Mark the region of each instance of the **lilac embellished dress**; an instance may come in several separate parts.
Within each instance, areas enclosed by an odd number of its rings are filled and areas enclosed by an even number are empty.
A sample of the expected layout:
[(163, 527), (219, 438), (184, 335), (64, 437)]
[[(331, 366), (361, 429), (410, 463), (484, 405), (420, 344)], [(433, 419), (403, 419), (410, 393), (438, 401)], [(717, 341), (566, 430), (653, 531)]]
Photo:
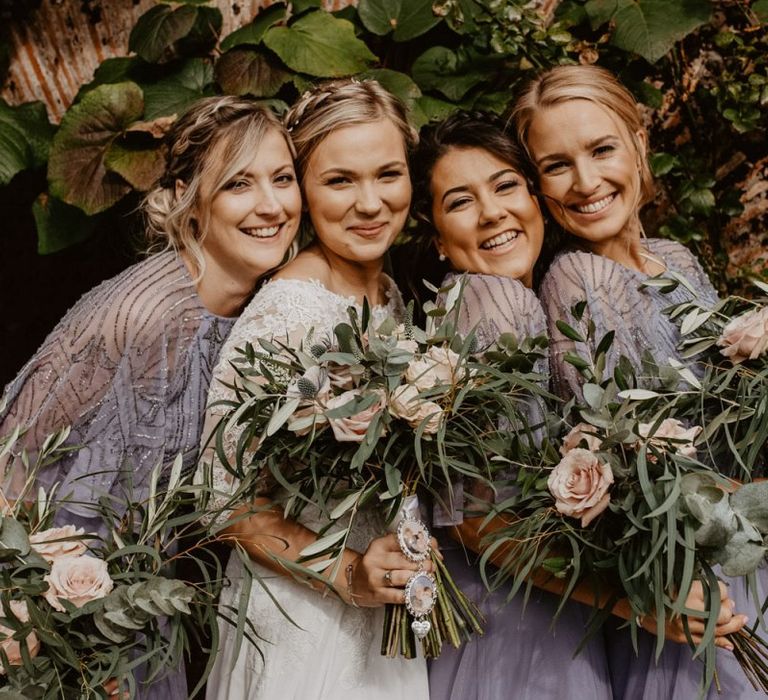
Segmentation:
[[(595, 349), (565, 337), (555, 325), (560, 318), (578, 328), (571, 315), (571, 306), (583, 300), (588, 301), (582, 322), (593, 321), (596, 327), (596, 343), (608, 331), (615, 330), (614, 342), (606, 357), (606, 374), (612, 372), (621, 355), (626, 356), (636, 368), (648, 356), (657, 363), (665, 363), (670, 358), (680, 359), (676, 348), (680, 338), (678, 328), (663, 312), (664, 308), (690, 300), (692, 296), (683, 284), (667, 294), (639, 285), (648, 275), (630, 269), (608, 258), (582, 251), (569, 251), (561, 254), (554, 260), (541, 285), (540, 296), (548, 321), (550, 340), (550, 360), (553, 391), (565, 398), (581, 395), (582, 378), (578, 371), (562, 358), (569, 352), (588, 358)], [(703, 668), (700, 661), (692, 659), (692, 651), (687, 645), (667, 642), (657, 663), (654, 658), (656, 637), (640, 629), (637, 655), (633, 648), (628, 628), (612, 618), (605, 628), (606, 641), (614, 698), (632, 700), (688, 699), (698, 697)], [(717, 293), (693, 254), (679, 243), (661, 239), (647, 239), (646, 244), (648, 252), (672, 271), (686, 277), (702, 303), (716, 303)], [(712, 685), (707, 698), (756, 698), (765, 696), (754, 691), (730, 652), (717, 649), (717, 666), (722, 695)], [(736, 610), (754, 618), (754, 604), (747, 598), (743, 582), (720, 577), (731, 585), (729, 592), (736, 602)], [(758, 574), (758, 584), (764, 596), (767, 571), (763, 568)]]
[[(483, 636), (476, 637), (456, 650), (448, 644), (438, 658), (430, 662), (429, 677), (431, 700), (582, 700), (608, 700), (611, 696), (608, 666), (602, 638), (594, 636), (578, 655), (574, 654), (584, 634), (591, 610), (576, 602), (567, 602), (557, 621), (553, 623), (560, 597), (534, 587), (525, 607), (522, 594), (506, 602), (507, 588), (489, 593), (481, 580), (476, 554), (467, 552), (444, 532), (436, 532), (445, 560), (456, 582), (469, 597), (479, 603), (486, 619)], [(474, 274), (467, 276), (458, 323), (460, 332), (465, 333), (474, 328), (481, 348), (494, 342), (501, 333), (512, 332), (518, 339), (546, 334), (546, 320), (540, 304), (534, 293), (519, 282), (505, 277)], [(452, 512), (437, 511), (433, 519), (435, 526), (458, 525), (464, 516), (458, 508)], [(461, 489), (455, 489), (453, 502), (462, 503)], [(451, 274), (442, 284), (446, 285), (457, 278)], [(546, 374), (546, 362), (536, 371)]]
[[(107, 494), (120, 501), (127, 492), (139, 500), (147, 496), (150, 471), (159, 463), (169, 466), (180, 452), (185, 469), (192, 471), (196, 463), (205, 406), (213, 366), (235, 319), (215, 316), (203, 307), (184, 262), (176, 253), (168, 252), (153, 256), (133, 266), (84, 295), (52, 331), (38, 351), (5, 390), (6, 409), (0, 416), (0, 434), (8, 434), (18, 425), (27, 430), (17, 445), (34, 452), (46, 435), (70, 424), (72, 428), (67, 444), (81, 446), (41, 473), (39, 481), (46, 489), (59, 482), (59, 497), (65, 500), (57, 516), (57, 524), (71, 523), (105, 535), (101, 521), (88, 506)], [(182, 668), (139, 690), (137, 697), (174, 700), (188, 697), (185, 676)], [(18, 492), (17, 474), (11, 474), (6, 493)]]

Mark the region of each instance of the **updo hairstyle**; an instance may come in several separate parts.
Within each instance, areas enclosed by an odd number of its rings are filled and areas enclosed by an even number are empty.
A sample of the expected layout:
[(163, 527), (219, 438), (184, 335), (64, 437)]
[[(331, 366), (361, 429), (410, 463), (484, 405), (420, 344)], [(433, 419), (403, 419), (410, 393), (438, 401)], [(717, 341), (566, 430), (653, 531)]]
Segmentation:
[[(156, 187), (146, 196), (143, 205), (151, 253), (163, 250), (185, 251), (194, 266), (196, 281), (203, 276), (205, 264), (201, 243), (208, 228), (211, 204), (214, 197), (232, 178), (250, 165), (265, 134), (274, 129), (284, 135), (292, 153), (291, 143), (279, 119), (268, 109), (250, 100), (232, 96), (202, 98), (174, 123), (166, 137), (168, 150), (166, 171)], [(185, 185), (184, 192), (177, 196), (176, 187), (177, 180)]]

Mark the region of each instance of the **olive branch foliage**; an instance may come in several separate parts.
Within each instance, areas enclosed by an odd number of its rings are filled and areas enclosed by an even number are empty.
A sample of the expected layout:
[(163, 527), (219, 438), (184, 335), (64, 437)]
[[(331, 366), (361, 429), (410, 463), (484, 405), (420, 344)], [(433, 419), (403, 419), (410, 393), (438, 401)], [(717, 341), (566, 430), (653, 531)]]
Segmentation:
[[(191, 475), (183, 473), (180, 454), (164, 479), (162, 465), (151, 471), (149, 496), (141, 502), (108, 494), (95, 503), (75, 503), (59, 483), (46, 490), (37, 484), (38, 475), (64, 455), (79, 447), (66, 444), (70, 434), (67, 427), (50, 436), (33, 456), (16, 445), (23, 432), (17, 428), (9, 435), (0, 437), (0, 460), (6, 457), (5, 472), (23, 475), (23, 485), (14, 503), (3, 498), (3, 516), (0, 525), (0, 618), (16, 639), (24, 640), (32, 631), (40, 641), (40, 651), (32, 657), (22, 640), (20, 665), (10, 665), (5, 651), (0, 650), (0, 660), (6, 672), (0, 677), (0, 697), (49, 698), (105, 698), (104, 682), (116, 677), (133, 698), (139, 688), (131, 671), (144, 663), (147, 682), (175, 668), (193, 647), (218, 646), (217, 612), (215, 602), (224, 574), (205, 551), (211, 541), (198, 524), (198, 514), (192, 509), (199, 488), (191, 484)], [(44, 578), (52, 566), (30, 546), (30, 535), (65, 522), (68, 503), (88, 512), (86, 520), (103, 534), (88, 532), (72, 539), (83, 541), (88, 555), (106, 561), (114, 586), (111, 592), (80, 607), (60, 598), (65, 611), (57, 611), (42, 597), (49, 585)], [(198, 570), (195, 583), (184, 582), (174, 573), (181, 563)], [(26, 603), (29, 619), (21, 622), (8, 605), (12, 599)], [(196, 690), (201, 687), (213, 661), (212, 655)]]
[[(577, 328), (559, 320), (558, 327), (566, 336), (596, 349), (589, 359), (576, 354), (566, 358), (584, 375), (583, 399), (572, 399), (547, 422), (553, 426), (580, 425), (584, 437), (595, 438), (600, 446), (590, 448), (601, 462), (609, 464), (614, 477), (607, 509), (586, 527), (557, 511), (547, 480), (561, 458), (557, 428), (542, 441), (539, 462), (517, 466), (517, 492), (492, 510), (483, 526), (497, 518), (507, 524), (485, 535), (486, 549), (480, 564), (488, 588), (508, 587), (508, 597), (531, 594), (533, 572), (547, 572), (564, 583), (558, 616), (578, 583), (589, 582), (594, 592), (594, 610), (582, 644), (600, 627), (619, 598), (626, 598), (635, 616), (656, 617), (656, 658), (665, 644), (665, 619), (690, 613), (685, 606), (686, 593), (695, 579), (702, 581), (707, 602), (706, 629), (698, 646), (689, 639), (694, 657), (703, 658), (702, 694), (716, 678), (714, 633), (720, 602), (716, 565), (729, 575), (742, 577), (756, 607), (758, 622), (764, 625), (755, 574), (766, 553), (768, 485), (756, 482), (736, 488), (728, 476), (734, 455), (742, 466), (749, 464), (751, 419), (749, 410), (735, 411), (732, 417), (702, 431), (696, 439), (700, 455), (692, 456), (681, 439), (654, 436), (668, 418), (688, 427), (709, 416), (707, 405), (723, 400), (707, 382), (682, 363), (660, 367), (649, 359), (637, 370), (623, 357), (611, 373), (606, 370), (606, 355), (612, 343), (613, 333), (597, 338), (595, 325), (582, 317), (586, 305), (578, 303), (572, 312)], [(746, 633), (735, 636), (736, 655), (754, 687), (766, 688), (765, 646), (758, 636)], [(633, 642), (637, 644), (638, 620), (629, 621)], [(743, 400), (742, 380), (733, 392)], [(741, 413), (749, 416), (741, 426), (737, 421)], [(764, 377), (760, 402), (765, 402)]]

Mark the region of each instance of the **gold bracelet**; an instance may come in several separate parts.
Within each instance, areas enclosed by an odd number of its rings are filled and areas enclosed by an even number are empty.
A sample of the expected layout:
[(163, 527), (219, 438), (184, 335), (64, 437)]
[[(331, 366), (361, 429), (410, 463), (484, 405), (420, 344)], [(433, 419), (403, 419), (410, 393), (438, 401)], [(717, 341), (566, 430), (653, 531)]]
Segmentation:
[(352, 585), (353, 570), (355, 565), (359, 559), (359, 557), (352, 562), (347, 565), (346, 570), (347, 592), (349, 599), (350, 604), (355, 608), (359, 608), (359, 606), (355, 600)]

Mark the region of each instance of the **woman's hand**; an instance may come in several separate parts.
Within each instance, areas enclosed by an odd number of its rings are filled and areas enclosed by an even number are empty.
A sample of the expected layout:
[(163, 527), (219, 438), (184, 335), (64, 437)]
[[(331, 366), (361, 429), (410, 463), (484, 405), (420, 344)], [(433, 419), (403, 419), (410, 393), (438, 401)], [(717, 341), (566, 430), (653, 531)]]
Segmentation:
[[(418, 570), (432, 572), (434, 568), (429, 558), (418, 564), (409, 560), (402, 552), (394, 533), (374, 539), (369, 545), (365, 553), (357, 557), (351, 564), (351, 591), (345, 585), (343, 594), (346, 601), (361, 607), (378, 607), (387, 603), (404, 604), (404, 587), (411, 576)], [(438, 546), (436, 540), (431, 538), (431, 549), (437, 552)]]
[(127, 700), (130, 694), (126, 691), (121, 693), (118, 680), (113, 678), (107, 681), (103, 684), (103, 688), (106, 692), (110, 700)]
[[(742, 614), (734, 614), (735, 603), (728, 595), (727, 586), (720, 581), (719, 585), (720, 601), (720, 609), (715, 630), (715, 645), (728, 650), (732, 650), (733, 646), (725, 636), (736, 632), (743, 628), (748, 621), (747, 616)], [(679, 616), (674, 619), (667, 619), (665, 625), (665, 638), (680, 643), (688, 643), (683, 616)], [(706, 607), (703, 585), (700, 581), (694, 581), (685, 602), (686, 608), (694, 610), (705, 611)], [(686, 616), (688, 629), (694, 644), (700, 644), (707, 620), (690, 614)], [(658, 631), (655, 617), (650, 616), (640, 619), (643, 629), (656, 635)]]

